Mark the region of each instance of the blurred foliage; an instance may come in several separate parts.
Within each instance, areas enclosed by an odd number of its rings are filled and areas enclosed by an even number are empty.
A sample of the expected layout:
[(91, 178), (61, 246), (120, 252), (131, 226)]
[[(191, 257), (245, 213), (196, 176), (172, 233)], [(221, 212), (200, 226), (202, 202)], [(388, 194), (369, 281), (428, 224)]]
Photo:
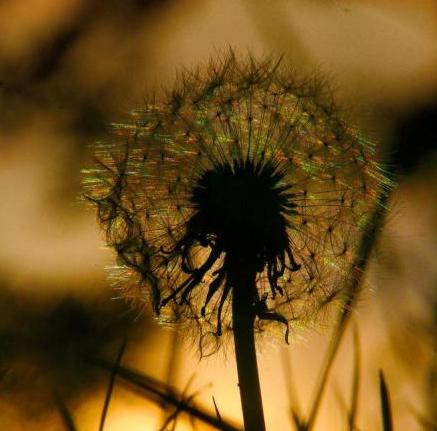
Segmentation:
[(101, 380), (102, 375), (92, 366), (87, 363), (88, 358), (108, 354), (118, 347), (121, 338), (128, 334), (131, 339), (145, 339), (152, 329), (144, 318), (140, 323), (134, 323), (133, 316), (120, 301), (111, 301), (108, 296), (102, 295), (91, 300), (78, 299), (72, 296), (56, 298), (22, 296), (7, 290), (3, 285), (0, 297), (0, 368), (2, 372), (0, 383), (0, 397), (21, 407), (25, 414), (39, 414), (52, 409), (55, 398), (59, 397), (66, 401), (80, 397), (97, 386)]

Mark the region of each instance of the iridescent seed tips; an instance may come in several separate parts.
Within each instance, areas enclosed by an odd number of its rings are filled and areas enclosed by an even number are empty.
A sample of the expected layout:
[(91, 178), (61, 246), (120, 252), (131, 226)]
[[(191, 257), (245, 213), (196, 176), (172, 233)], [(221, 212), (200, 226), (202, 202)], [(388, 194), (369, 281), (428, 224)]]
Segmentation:
[(353, 257), (367, 216), (377, 204), (375, 191), (384, 179), (373, 157), (372, 145), (344, 123), (323, 84), (314, 79), (298, 80), (290, 73), (290, 69), (269, 59), (240, 61), (231, 52), (203, 67), (180, 75), (174, 89), (160, 102), (135, 111), (126, 123), (115, 125), (113, 142), (96, 145), (97, 166), (87, 178), (87, 195), (99, 208), (99, 221), (106, 233), (107, 242), (118, 254), (120, 265), (114, 273), (129, 296), (144, 300), (149, 291), (162, 321), (195, 321), (201, 332), (220, 334), (222, 325), (232, 326), (230, 274), (237, 264), (253, 275), (253, 285), (249, 294), (258, 318), (257, 325), (260, 329), (273, 320), (298, 324), (309, 322), (343, 290), (352, 274)]

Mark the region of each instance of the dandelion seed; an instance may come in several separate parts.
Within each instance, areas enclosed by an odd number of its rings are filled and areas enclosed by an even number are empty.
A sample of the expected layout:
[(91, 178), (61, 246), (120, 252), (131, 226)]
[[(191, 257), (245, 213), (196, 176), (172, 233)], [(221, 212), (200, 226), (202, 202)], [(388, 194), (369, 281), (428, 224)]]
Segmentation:
[(373, 158), (373, 146), (345, 124), (338, 114), (325, 86), (316, 79), (297, 80), (280, 61), (240, 60), (231, 52), (211, 61), (206, 67), (184, 72), (164, 99), (132, 112), (127, 124), (113, 124), (115, 140), (95, 145), (97, 164), (85, 184), (87, 197), (97, 205), (99, 221), (105, 231), (108, 245), (115, 249), (122, 269), (143, 300), (149, 295), (162, 322), (193, 320), (199, 329), (202, 350), (210, 337), (218, 337), (232, 328), (237, 338), (238, 312), (248, 318), (248, 327), (263, 331), (267, 325), (282, 327), (288, 342), (289, 324), (298, 325), (313, 320), (342, 293), (348, 278), (353, 276), (351, 269), (354, 249), (361, 235), (363, 219), (377, 204), (375, 191), (385, 177)]

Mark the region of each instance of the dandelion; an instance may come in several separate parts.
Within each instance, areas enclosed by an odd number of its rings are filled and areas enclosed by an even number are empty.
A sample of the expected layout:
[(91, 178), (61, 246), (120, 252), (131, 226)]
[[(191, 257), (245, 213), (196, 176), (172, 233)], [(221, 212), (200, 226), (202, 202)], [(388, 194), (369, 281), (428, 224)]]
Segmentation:
[(248, 59), (239, 61), (232, 51), (201, 68), (181, 72), (173, 89), (158, 102), (154, 101), (133, 112), (126, 123), (114, 124), (112, 141), (95, 144), (96, 166), (86, 171), (85, 185), (87, 198), (96, 205), (99, 221), (105, 232), (107, 244), (113, 247), (118, 257), (118, 278), (124, 278), (126, 295), (151, 301), (161, 322), (192, 321), (199, 327), (202, 352), (210, 338), (219, 340), (224, 331), (233, 331), (246, 430), (263, 430), (264, 426), (253, 333), (263, 331), (267, 326), (282, 327), (288, 343), (289, 329), (315, 320), (327, 306), (338, 300), (353, 272), (351, 268), (356, 246), (369, 213), (376, 204), (376, 190), (383, 177), (373, 158), (372, 145), (345, 124), (339, 115), (325, 84), (316, 77), (297, 79), (281, 61)]

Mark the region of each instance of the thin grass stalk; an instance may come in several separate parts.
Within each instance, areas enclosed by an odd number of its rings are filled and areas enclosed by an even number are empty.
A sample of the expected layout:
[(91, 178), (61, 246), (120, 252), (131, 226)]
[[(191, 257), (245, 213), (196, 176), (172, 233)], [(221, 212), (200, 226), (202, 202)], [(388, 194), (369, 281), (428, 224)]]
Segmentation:
[(358, 402), (360, 382), (361, 360), (361, 352), (359, 340), (358, 330), (355, 325), (354, 332), (354, 364), (352, 385), (351, 406), (349, 412), (348, 419), (349, 431), (356, 431), (356, 426), (355, 424), (358, 411)]
[(78, 430), (76, 426), (72, 415), (70, 411), (64, 401), (59, 395), (55, 393), (54, 397), (56, 406), (59, 412), (66, 430), (69, 431), (76, 431)]
[(312, 430), (317, 416), (326, 385), (334, 360), (358, 298), (361, 291), (362, 283), (362, 279), (373, 248), (376, 242), (378, 232), (382, 227), (387, 210), (388, 200), (390, 195), (384, 184), (379, 193), (378, 204), (372, 215), (369, 219), (365, 227), (362, 240), (352, 267), (355, 275), (352, 279), (350, 284), (344, 295), (343, 305), (339, 317), (337, 325), (332, 338), (323, 364), (308, 418), (305, 429), (309, 431)]
[(381, 411), (382, 415), (383, 431), (393, 431), (392, 415), (391, 408), (390, 396), (389, 391), (387, 385), (385, 381), (384, 375), (382, 370), (379, 371), (380, 389)]
[[(164, 422), (159, 431), (175, 431), (177, 424), (178, 415), (184, 411), (180, 407), (176, 407), (176, 409), (168, 416), (164, 418)], [(197, 391), (188, 396), (186, 395), (188, 391), (192, 381), (195, 375), (192, 375), (185, 386), (185, 387), (180, 395), (180, 400), (188, 405), (193, 403), (192, 402), (199, 394), (201, 390), (197, 390)], [(194, 420), (193, 415), (189, 417), (193, 429), (196, 429), (194, 425)], [(167, 383), (167, 387), (169, 388), (172, 386)], [(167, 427), (171, 424), (171, 429)], [(167, 410), (168, 410), (170, 406), (167, 406)]]
[[(175, 430), (177, 424), (177, 420), (180, 413), (182, 413), (182, 409), (178, 406), (165, 420), (159, 431), (167, 431), (170, 424), (172, 424), (172, 426), (170, 430), (171, 431)], [(189, 397), (183, 400), (187, 403), (187, 404), (191, 402), (197, 394), (194, 394)]]
[[(302, 417), (297, 395), (293, 385), (287, 384), (288, 395), (289, 411), (290, 417), (292, 422), (297, 430), (300, 430), (302, 427)], [(282, 353), (282, 360), (284, 373), (286, 382), (293, 382), (293, 376), (291, 362), (288, 352), (284, 350)]]
[(112, 398), (113, 391), (118, 370), (126, 347), (127, 341), (126, 336), (123, 341), (117, 354), (116, 360), (113, 367), (110, 377), (103, 407), (101, 415), (99, 427), (99, 431), (103, 431), (111, 398)]
[(220, 421), (222, 421), (222, 418), (219, 410), (215, 399), (213, 395), (212, 397), (213, 403), (217, 419)]
[[(181, 399), (181, 395), (171, 388), (166, 385), (151, 377), (134, 371), (122, 366), (118, 366), (117, 377), (132, 388), (136, 390), (140, 390), (142, 394), (147, 393), (147, 398), (159, 403), (165, 403), (174, 406), (187, 414), (191, 417), (195, 418), (211, 426), (216, 429), (223, 431), (242, 431), (240, 428), (223, 419), (220, 421), (214, 416), (199, 407), (188, 404), (185, 400)], [(107, 371), (112, 371), (114, 365), (110, 362), (100, 358), (90, 358), (89, 362), (98, 367)]]

